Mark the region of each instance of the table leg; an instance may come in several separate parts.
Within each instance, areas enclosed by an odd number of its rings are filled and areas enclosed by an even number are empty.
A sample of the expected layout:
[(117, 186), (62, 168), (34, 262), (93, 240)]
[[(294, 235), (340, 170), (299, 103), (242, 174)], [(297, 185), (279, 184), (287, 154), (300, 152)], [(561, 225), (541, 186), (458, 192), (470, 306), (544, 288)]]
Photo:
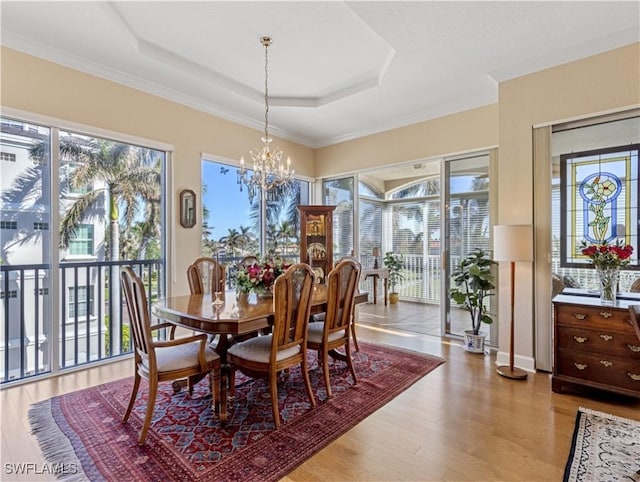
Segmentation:
[(376, 304), (377, 304), (377, 283), (378, 279), (377, 274), (376, 276), (372, 276), (373, 288), (373, 303)]
[(387, 306), (388, 298), (388, 278), (385, 277), (383, 282), (384, 286), (384, 305)]

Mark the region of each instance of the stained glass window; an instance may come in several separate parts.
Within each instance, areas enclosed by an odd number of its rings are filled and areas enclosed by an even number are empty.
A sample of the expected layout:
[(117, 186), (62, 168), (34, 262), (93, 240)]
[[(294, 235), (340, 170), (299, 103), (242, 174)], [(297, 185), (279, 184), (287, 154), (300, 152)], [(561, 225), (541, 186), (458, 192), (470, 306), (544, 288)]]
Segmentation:
[(563, 267), (582, 267), (589, 264), (589, 259), (581, 254), (581, 246), (583, 242), (590, 244), (615, 243), (619, 241), (635, 247), (630, 266), (638, 266), (638, 212), (639, 182), (638, 178), (639, 164), (638, 152), (640, 144), (561, 155), (561, 227), (562, 233), (561, 258)]

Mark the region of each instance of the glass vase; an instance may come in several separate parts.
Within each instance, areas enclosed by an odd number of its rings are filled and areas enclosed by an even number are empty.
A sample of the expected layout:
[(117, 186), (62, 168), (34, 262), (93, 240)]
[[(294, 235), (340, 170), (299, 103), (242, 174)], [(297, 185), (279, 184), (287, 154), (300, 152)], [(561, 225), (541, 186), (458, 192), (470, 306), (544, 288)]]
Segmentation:
[(600, 283), (600, 299), (602, 304), (614, 304), (616, 300), (618, 286), (619, 272), (619, 268), (615, 267), (597, 267), (596, 270), (598, 274)]

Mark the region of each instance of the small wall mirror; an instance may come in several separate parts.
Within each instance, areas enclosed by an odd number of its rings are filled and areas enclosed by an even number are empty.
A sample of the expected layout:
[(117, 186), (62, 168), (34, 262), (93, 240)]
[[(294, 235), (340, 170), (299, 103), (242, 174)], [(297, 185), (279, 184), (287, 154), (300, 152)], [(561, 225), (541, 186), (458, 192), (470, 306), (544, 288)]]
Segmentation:
[(192, 228), (196, 223), (196, 195), (194, 191), (190, 190), (183, 190), (180, 194), (180, 223), (183, 228)]

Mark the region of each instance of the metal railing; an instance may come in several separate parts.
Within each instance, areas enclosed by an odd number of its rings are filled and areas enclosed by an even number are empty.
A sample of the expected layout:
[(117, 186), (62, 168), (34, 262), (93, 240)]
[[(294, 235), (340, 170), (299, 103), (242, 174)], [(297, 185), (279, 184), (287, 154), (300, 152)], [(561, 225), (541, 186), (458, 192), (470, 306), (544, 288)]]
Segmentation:
[[(119, 268), (123, 266), (131, 266), (142, 278), (147, 288), (147, 296), (150, 302), (164, 294), (164, 260), (126, 260), (120, 261), (60, 263), (58, 289), (59, 299), (57, 316), (53, 316), (53, 290), (50, 266), (46, 264), (20, 265), (0, 265), (0, 383), (5, 383), (51, 372), (55, 369), (62, 370), (127, 354), (132, 351), (128, 316), (120, 293)], [(58, 361), (53, 360), (53, 344), (57, 344)], [(53, 339), (56, 330), (58, 334), (57, 339)], [(58, 323), (55, 331), (53, 322)]]

